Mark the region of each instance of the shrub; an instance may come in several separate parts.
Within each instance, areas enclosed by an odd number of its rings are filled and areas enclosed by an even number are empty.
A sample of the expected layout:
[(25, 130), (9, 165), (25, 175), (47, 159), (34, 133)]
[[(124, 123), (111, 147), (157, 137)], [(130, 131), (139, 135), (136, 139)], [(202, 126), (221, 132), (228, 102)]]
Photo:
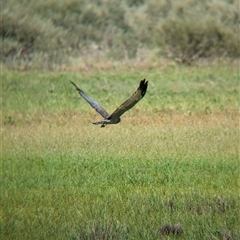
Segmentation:
[(194, 59), (224, 56), (238, 58), (240, 54), (238, 37), (240, 20), (237, 1), (227, 1), (216, 0), (208, 1), (186, 0), (176, 1), (154, 0), (127, 0), (123, 1), (107, 0), (60, 0), (40, 1), (26, 0), (19, 1), (13, 0), (3, 2), (1, 12), (2, 18), (1, 27), (1, 58), (4, 63), (26, 64), (30, 67), (50, 66), (51, 69), (55, 64), (66, 64), (71, 57), (83, 57), (87, 49), (91, 49), (92, 44), (96, 46), (95, 51), (99, 52), (107, 58), (118, 60), (129, 58), (135, 58), (139, 48), (152, 49), (158, 48), (163, 56), (170, 57), (181, 62), (191, 63)]
[(189, 7), (181, 7), (178, 5), (174, 10), (176, 14), (169, 14), (162, 24), (161, 29), (164, 41), (164, 51), (170, 56), (182, 62), (190, 63), (197, 58), (219, 56), (240, 57), (240, 52), (238, 44), (238, 34), (236, 34), (239, 30), (239, 18), (237, 10), (234, 6), (223, 2), (214, 1), (204, 5), (200, 4), (199, 6)]

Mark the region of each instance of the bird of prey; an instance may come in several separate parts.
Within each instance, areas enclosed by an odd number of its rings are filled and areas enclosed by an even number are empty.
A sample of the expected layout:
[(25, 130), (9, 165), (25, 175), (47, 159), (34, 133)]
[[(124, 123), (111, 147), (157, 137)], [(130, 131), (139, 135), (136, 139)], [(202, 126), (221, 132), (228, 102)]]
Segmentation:
[(132, 96), (122, 104), (110, 115), (103, 107), (99, 105), (99, 103), (94, 100), (84, 93), (76, 84), (71, 81), (70, 81), (76, 88), (76, 89), (83, 98), (104, 118), (102, 121), (94, 122), (92, 123), (96, 125), (101, 124), (101, 127), (104, 127), (109, 124), (116, 124), (120, 122), (121, 121), (120, 117), (127, 111), (130, 109), (138, 102), (143, 98), (147, 90), (148, 85), (148, 81), (145, 80), (147, 79), (142, 79), (144, 80), (141, 80), (138, 88)]

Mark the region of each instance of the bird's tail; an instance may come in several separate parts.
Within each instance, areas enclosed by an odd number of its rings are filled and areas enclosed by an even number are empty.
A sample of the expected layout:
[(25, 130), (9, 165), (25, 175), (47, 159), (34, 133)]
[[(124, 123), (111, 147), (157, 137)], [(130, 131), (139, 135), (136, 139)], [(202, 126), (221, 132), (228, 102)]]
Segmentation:
[(104, 119), (104, 120), (96, 122), (93, 122), (94, 125), (97, 125), (102, 124), (101, 127), (105, 127), (108, 123), (109, 125), (110, 120), (106, 119)]

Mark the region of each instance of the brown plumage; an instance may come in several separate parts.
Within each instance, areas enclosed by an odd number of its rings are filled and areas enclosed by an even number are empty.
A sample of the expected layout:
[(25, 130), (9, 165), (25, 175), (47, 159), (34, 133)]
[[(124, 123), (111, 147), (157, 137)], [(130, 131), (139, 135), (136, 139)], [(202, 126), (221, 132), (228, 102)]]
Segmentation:
[(121, 121), (120, 117), (127, 111), (130, 109), (138, 102), (143, 98), (147, 90), (148, 84), (148, 80), (147, 82), (144, 78), (143, 80), (141, 80), (138, 88), (133, 95), (116, 109), (111, 115), (107, 113), (107, 112), (104, 108), (100, 106), (100, 104), (91, 98), (82, 91), (76, 84), (71, 81), (70, 82), (74, 85), (81, 96), (104, 118), (102, 121), (92, 123), (96, 125), (101, 124), (101, 127), (105, 127), (108, 124), (116, 124), (120, 122)]

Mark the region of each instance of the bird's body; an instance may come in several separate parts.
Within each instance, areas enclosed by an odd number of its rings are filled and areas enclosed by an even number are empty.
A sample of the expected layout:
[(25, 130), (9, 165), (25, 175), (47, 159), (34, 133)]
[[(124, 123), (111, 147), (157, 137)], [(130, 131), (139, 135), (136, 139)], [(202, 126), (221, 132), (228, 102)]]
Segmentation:
[(110, 115), (104, 108), (100, 106), (100, 104), (91, 98), (82, 91), (76, 84), (71, 81), (70, 81), (76, 88), (79, 93), (92, 107), (93, 108), (104, 118), (102, 121), (94, 122), (92, 123), (96, 125), (101, 124), (101, 127), (104, 127), (109, 124), (116, 124), (120, 122), (121, 120), (121, 115), (123, 115), (126, 111), (130, 109), (139, 101), (143, 98), (147, 90), (148, 84), (148, 83), (144, 78), (140, 83), (139, 87), (138, 88), (132, 96), (122, 104)]

